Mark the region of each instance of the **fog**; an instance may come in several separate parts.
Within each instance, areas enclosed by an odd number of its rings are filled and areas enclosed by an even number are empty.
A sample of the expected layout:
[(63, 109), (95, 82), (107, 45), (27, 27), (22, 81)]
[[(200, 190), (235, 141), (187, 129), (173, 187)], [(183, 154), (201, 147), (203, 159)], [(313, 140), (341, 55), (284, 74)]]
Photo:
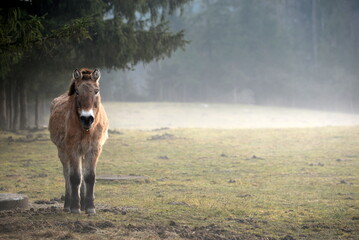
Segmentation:
[(249, 0), (234, 1), (196, 0), (186, 5), (182, 14), (178, 13), (169, 18), (171, 29), (175, 31), (185, 29), (185, 39), (190, 41), (183, 51), (179, 49), (169, 58), (148, 64), (137, 64), (132, 70), (119, 72), (107, 72), (103, 78), (103, 98), (107, 101), (159, 101), (182, 102), (228, 103), (313, 109), (317, 110), (354, 113), (358, 112), (359, 98), (357, 92), (359, 88), (358, 70), (359, 56), (359, 24), (359, 3), (355, 1), (286, 0), (270, 1), (255, 1)]
[(231, 104), (214, 104), (192, 103), (125, 103), (107, 102), (104, 104), (110, 121), (110, 128), (115, 129), (140, 129), (149, 130), (165, 128), (207, 128), (226, 129), (249, 128), (291, 128), (341, 126), (348, 126), (359, 125), (359, 115), (355, 114), (329, 112), (301, 109), (292, 109), (279, 107), (275, 107)]
[[(101, 96), (104, 103), (129, 102), (174, 103), (173, 114), (183, 114), (194, 121), (176, 121), (176, 116), (161, 125), (197, 127), (206, 120), (208, 127), (255, 127), (356, 125), (359, 112), (359, 30), (359, 1), (355, 0), (222, 0), (183, 0), (178, 1), (158, 1), (154, 7), (148, 2), (123, 1), (120, 5), (113, 1), (100, 7), (95, 1), (84, 2), (83, 12), (77, 12), (70, 0), (59, 6), (36, 1), (21, 10), (38, 21), (31, 29), (26, 27), (26, 19), (10, 19), (16, 14), (5, 8), (0, 10), (10, 18), (1, 26), (12, 41), (3, 44), (0, 73), (0, 129), (14, 130), (47, 125), (50, 103), (52, 99), (66, 91), (71, 80), (71, 74), (76, 67), (101, 68)], [(166, 116), (166, 112), (158, 112), (165, 109), (158, 104), (158, 109), (153, 108), (153, 114)], [(128, 109), (120, 109), (125, 106), (120, 104), (118, 109), (110, 109), (125, 114)], [(151, 112), (134, 118), (151, 118)], [(96, 13), (98, 17), (88, 17), (87, 10)], [(209, 106), (206, 113), (200, 106)], [(124, 127), (120, 122), (112, 125)], [(299, 114), (305, 110), (311, 110), (303, 114)], [(47, 16), (42, 19), (35, 16)], [(221, 109), (232, 109), (226, 112)], [(122, 121), (117, 118), (112, 121)]]

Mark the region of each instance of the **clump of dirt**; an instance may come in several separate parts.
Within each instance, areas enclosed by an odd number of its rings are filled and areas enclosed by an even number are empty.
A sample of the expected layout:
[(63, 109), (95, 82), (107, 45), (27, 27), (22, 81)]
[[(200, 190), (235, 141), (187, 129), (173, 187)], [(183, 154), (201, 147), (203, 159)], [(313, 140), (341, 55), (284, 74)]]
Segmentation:
[(290, 235), (286, 235), (285, 237), (281, 238), (281, 240), (295, 240), (295, 238)]
[(322, 229), (330, 229), (331, 227), (327, 225), (319, 223), (314, 223), (316, 224), (305, 224), (300, 227), (303, 229), (310, 229), (314, 231), (320, 231)]
[(64, 194), (63, 196), (62, 194), (60, 198), (55, 197), (50, 200), (51, 201), (62, 203), (64, 202), (65, 198)]
[(25, 160), (20, 160), (20, 162), (23, 162), (22, 167), (30, 167), (32, 164), (33, 160), (31, 159), (27, 159)]
[(109, 134), (118, 135), (123, 135), (124, 133), (114, 129), (114, 130), (109, 129), (108, 132)]
[(317, 163), (310, 163), (309, 166), (319, 166), (323, 167), (324, 165), (324, 164), (319, 162)]
[(53, 201), (49, 200), (51, 201), (45, 200), (37, 200), (33, 202), (36, 204), (44, 204), (48, 205), (52, 204), (56, 204), (56, 201)]
[(165, 133), (161, 135), (156, 135), (152, 136), (146, 140), (154, 141), (152, 140), (172, 140), (177, 138), (172, 134)]
[(15, 174), (7, 174), (9, 175), (5, 175), (5, 177), (19, 177), (21, 175)]
[(125, 214), (129, 213), (127, 212), (132, 210), (135, 209), (137, 208), (126, 207), (128, 208), (124, 207), (123, 208), (113, 207), (107, 207), (105, 208), (99, 209), (99, 212), (107, 212), (112, 213), (117, 215), (118, 214), (127, 215)]
[(35, 208), (31, 208), (27, 210), (16, 209), (12, 210), (0, 211), (0, 218), (6, 218), (10, 217), (11, 218), (17, 216), (25, 217), (29, 217), (43, 215), (52, 215), (57, 214), (61, 212), (63, 212), (62, 207), (52, 206), (44, 208), (45, 207)]
[(92, 221), (82, 221), (76, 220), (78, 221), (68, 221), (60, 222), (56, 223), (57, 225), (67, 229), (73, 232), (80, 233), (94, 233), (99, 229), (114, 228), (115, 226), (112, 222), (108, 221), (96, 221), (98, 222)]
[(247, 160), (265, 160), (265, 158), (259, 157), (255, 155), (254, 155), (250, 158), (244, 159)]
[(350, 183), (349, 182), (345, 180), (342, 180), (338, 183), (343, 184), (352, 184)]
[(242, 194), (237, 196), (240, 198), (245, 198), (252, 197), (252, 195), (250, 194)]
[(28, 178), (44, 178), (49, 176), (47, 174), (41, 173), (42, 174), (34, 175), (33, 175)]
[(175, 205), (186, 206), (190, 206), (188, 203), (184, 202), (170, 202), (167, 204), (171, 205)]

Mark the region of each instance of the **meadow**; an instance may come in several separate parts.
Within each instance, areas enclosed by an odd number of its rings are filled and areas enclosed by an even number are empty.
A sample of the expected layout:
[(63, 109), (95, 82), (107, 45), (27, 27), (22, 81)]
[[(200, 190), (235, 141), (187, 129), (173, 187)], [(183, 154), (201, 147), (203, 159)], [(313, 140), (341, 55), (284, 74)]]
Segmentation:
[[(62, 167), (57, 157), (56, 149), (49, 139), (47, 130), (12, 133), (0, 132), (0, 191), (26, 194), (30, 198), (31, 210), (0, 211), (0, 239), (221, 239), (359, 239), (359, 128), (357, 115), (263, 107), (191, 104), (192, 109), (187, 106), (155, 103), (141, 103), (123, 104), (110, 103), (105, 105), (109, 112), (111, 131), (97, 167), (96, 200), (97, 212), (95, 216), (86, 214), (74, 215), (62, 212), (62, 195), (64, 191)], [(118, 176), (116, 180), (108, 180), (112, 176)]]

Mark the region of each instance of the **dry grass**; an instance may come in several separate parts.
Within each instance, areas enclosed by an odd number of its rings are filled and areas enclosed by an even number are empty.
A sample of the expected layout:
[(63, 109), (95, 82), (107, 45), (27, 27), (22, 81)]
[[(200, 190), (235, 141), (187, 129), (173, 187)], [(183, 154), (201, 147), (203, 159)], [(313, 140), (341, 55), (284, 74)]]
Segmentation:
[[(149, 178), (111, 181), (99, 180), (96, 186), (96, 200), (99, 213), (95, 216), (65, 214), (61, 210), (61, 203), (46, 205), (34, 204), (35, 200), (47, 200), (60, 197), (64, 190), (61, 167), (54, 145), (49, 141), (47, 132), (32, 133), (33, 137), (9, 133), (0, 133), (0, 192), (20, 192), (29, 195), (34, 211), (10, 212), (0, 213), (0, 239), (35, 239), (201, 239), (359, 239), (359, 233), (359, 175), (359, 127), (331, 127), (272, 129), (193, 129), (138, 130), (118, 129), (122, 134), (117, 133), (111, 134), (98, 165), (98, 175), (139, 175)], [(39, 138), (33, 142), (24, 139)]]

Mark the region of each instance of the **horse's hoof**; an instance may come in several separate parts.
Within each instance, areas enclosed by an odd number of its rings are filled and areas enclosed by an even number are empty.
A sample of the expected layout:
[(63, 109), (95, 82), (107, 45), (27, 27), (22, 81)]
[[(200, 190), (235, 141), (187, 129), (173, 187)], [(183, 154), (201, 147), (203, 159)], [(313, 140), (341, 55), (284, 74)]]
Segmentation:
[(86, 209), (86, 214), (96, 214), (96, 212), (95, 208), (88, 208), (90, 209)]
[(71, 213), (75, 214), (79, 214), (80, 213), (80, 209), (71, 209)]
[(67, 208), (67, 207), (62, 210), (65, 212), (70, 212), (70, 208)]

